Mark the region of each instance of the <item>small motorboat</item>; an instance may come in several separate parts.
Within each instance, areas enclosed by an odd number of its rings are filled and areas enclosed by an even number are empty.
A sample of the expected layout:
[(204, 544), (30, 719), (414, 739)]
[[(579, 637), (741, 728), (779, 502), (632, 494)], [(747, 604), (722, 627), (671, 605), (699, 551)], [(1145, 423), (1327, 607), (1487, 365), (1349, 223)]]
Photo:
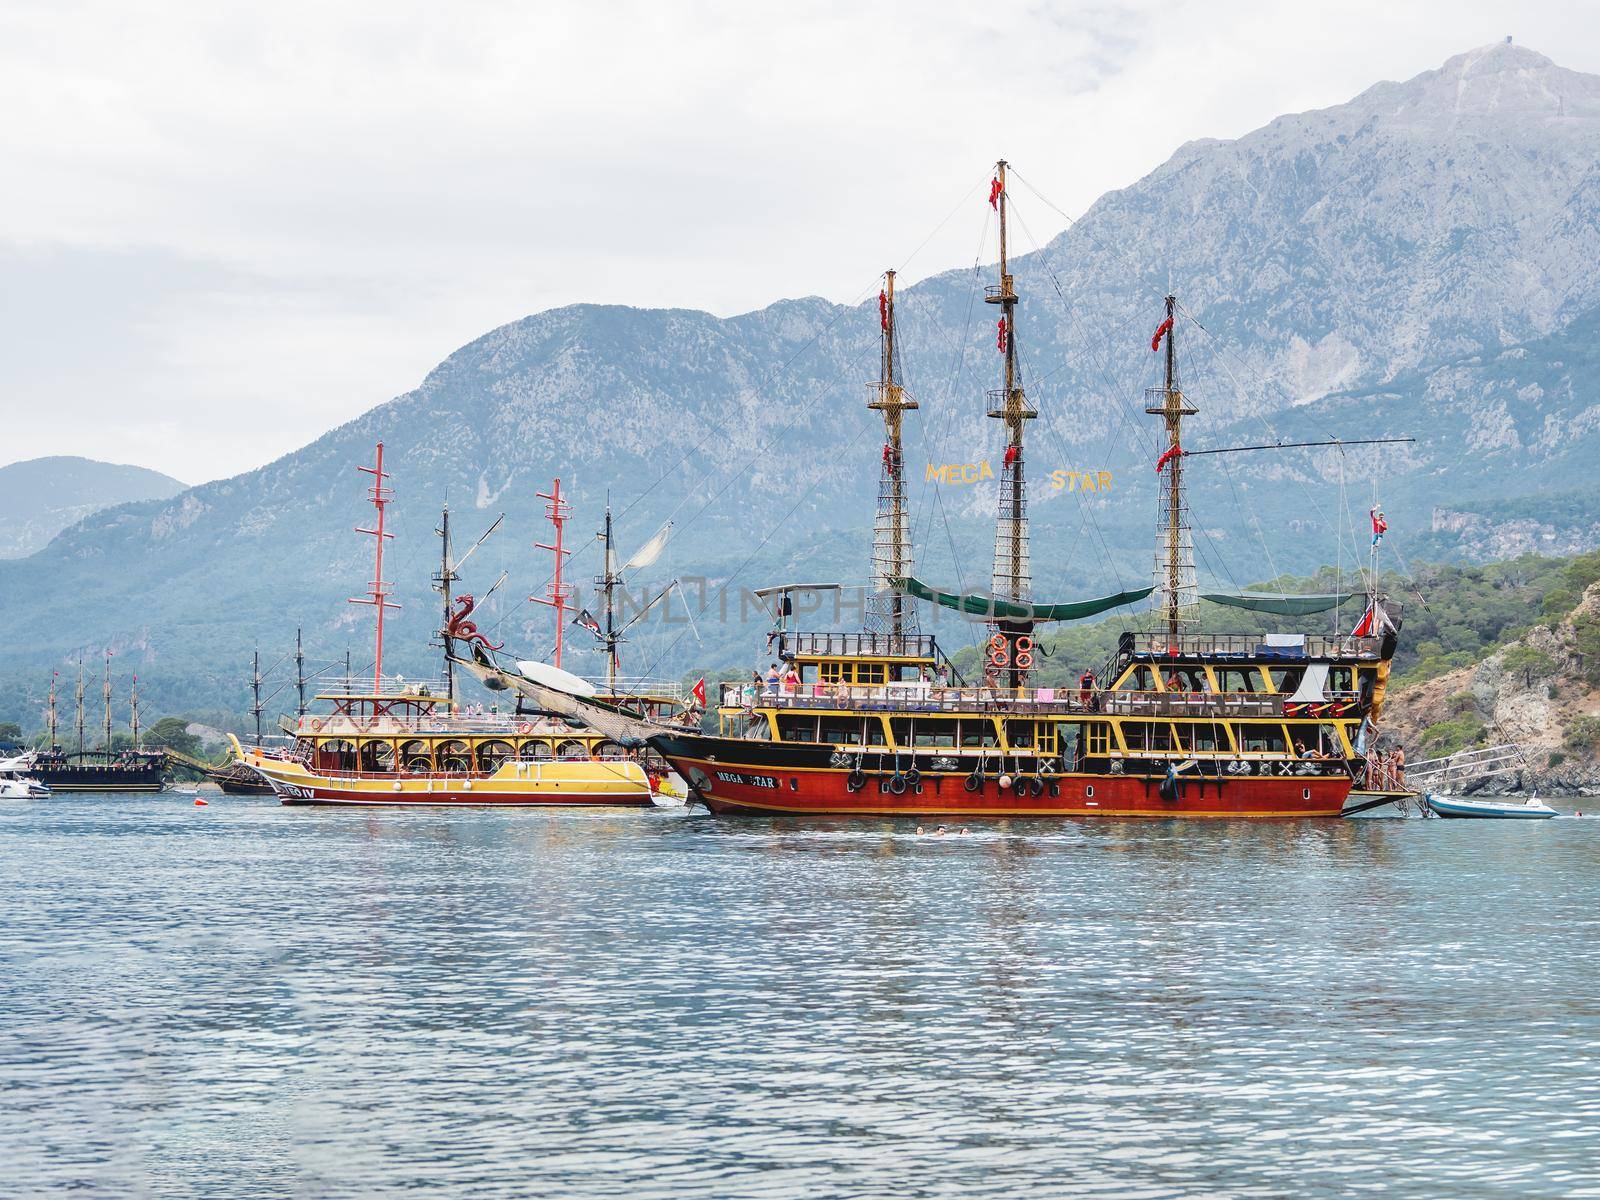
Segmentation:
[(52, 795), (51, 789), (34, 779), (18, 774), (0, 775), (0, 799), (42, 799)]
[(1470, 799), (1430, 793), (1423, 798), (1427, 808), (1437, 816), (1443, 818), (1514, 819), (1548, 819), (1558, 815), (1555, 810), (1534, 796), (1524, 802)]

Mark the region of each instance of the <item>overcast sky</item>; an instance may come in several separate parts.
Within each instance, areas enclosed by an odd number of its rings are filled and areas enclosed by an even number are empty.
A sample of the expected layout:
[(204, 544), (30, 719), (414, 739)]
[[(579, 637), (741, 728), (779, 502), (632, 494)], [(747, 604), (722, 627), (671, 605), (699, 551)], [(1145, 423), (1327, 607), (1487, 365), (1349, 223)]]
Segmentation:
[[(1140, 177), (1192, 137), (1236, 137), (1282, 113), (1339, 103), (1380, 79), (1405, 79), (1506, 34), (1572, 68), (1600, 72), (1600, 15), (1591, 3), (1204, 2), (760, 3), (331, 0), (143, 5), (107, 0), (4, 0), (0, 27), (0, 463), (68, 452), (159, 468), (192, 484), (259, 466), (416, 384), (439, 359), (490, 328), (529, 313), (577, 301), (696, 307), (727, 315), (800, 294), (857, 301), (889, 264), (913, 278), (972, 261), (981, 219), (955, 219), (920, 246), (1002, 154), (1067, 214)], [(1042, 241), (1066, 223), (1038, 205), (1024, 216)]]

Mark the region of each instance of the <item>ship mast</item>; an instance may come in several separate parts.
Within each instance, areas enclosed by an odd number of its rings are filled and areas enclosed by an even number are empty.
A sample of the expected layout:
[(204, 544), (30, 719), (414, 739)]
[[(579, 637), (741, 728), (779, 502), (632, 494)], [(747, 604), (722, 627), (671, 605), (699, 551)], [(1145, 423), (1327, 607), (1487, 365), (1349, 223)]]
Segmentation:
[[(1024, 451), (1024, 422), (1038, 416), (1025, 399), (1018, 366), (1015, 312), (1018, 299), (1008, 260), (1007, 161), (998, 161), (991, 189), (991, 202), (998, 210), (1000, 284), (986, 287), (985, 303), (999, 305), (1002, 315), (997, 325), (997, 345), (1004, 355), (1004, 388), (989, 393), (991, 405), (987, 416), (1003, 421), (1007, 434), (1000, 482), (992, 592), (997, 599), (1026, 604), (1030, 600), (1031, 582)], [(1003, 653), (992, 649), (990, 657), (991, 670), (1004, 673), (1008, 687), (1023, 688), (1032, 657), (1028, 642), (1018, 643), (1032, 633), (1031, 619), (998, 619), (992, 623), (1005, 644)]]
[(50, 749), (54, 750), (58, 744), (57, 731), (57, 680), (59, 675), (58, 671), (53, 670), (49, 694), (48, 720)]
[(85, 751), (85, 687), (83, 658), (80, 652), (76, 690), (76, 725), (78, 749), (78, 756), (81, 761)]
[(111, 690), (109, 670), (109, 664), (111, 653), (108, 647), (104, 652), (103, 667), (104, 742), (105, 751), (109, 757), (111, 752), (112, 734), (112, 723)]
[(604, 573), (594, 581), (602, 589), (605, 600), (605, 622), (602, 639), (607, 653), (606, 678), (608, 694), (613, 694), (618, 667), (617, 647), (625, 639), (615, 626), (615, 590), (620, 580), (614, 559), (612, 519), (611, 509), (608, 501), (606, 509), (604, 528), (602, 533)]
[(447, 700), (454, 700), (454, 671), (449, 634), (444, 632), (450, 628), (452, 613), (452, 586), (457, 578), (452, 560), (452, 545), (450, 527), (450, 512), (447, 503), (443, 506), (440, 525), (436, 532), (441, 540), (441, 563), (439, 572), (434, 576), (435, 587), (442, 595), (442, 618), (440, 638), (443, 651)]
[(918, 403), (907, 398), (896, 378), (895, 270), (888, 270), (879, 298), (880, 316), (881, 364), (879, 380), (871, 385), (872, 395), (868, 408), (882, 412), (885, 429), (873, 551), (873, 589), (866, 615), (866, 632), (889, 634), (891, 653), (902, 653), (904, 637), (917, 632), (916, 613), (893, 583), (911, 574), (912, 560), (905, 496), (902, 432), (903, 413), (918, 408)]
[(261, 696), (261, 685), (262, 681), (259, 666), (259, 652), (258, 648), (253, 651), (252, 686), (253, 701), (252, 710), (254, 718), (255, 736), (255, 745), (259, 747), (262, 743), (262, 729), (261, 722), (263, 706)]
[(297, 716), (303, 718), (306, 712), (305, 695), (305, 688), (306, 682), (304, 670), (304, 660), (301, 628), (297, 628), (296, 635), (296, 647), (295, 658), (296, 664)]
[(132, 676), (130, 722), (133, 750), (138, 752), (140, 737), (140, 725), (139, 720), (137, 674)]
[[(554, 480), (551, 493), (536, 493), (537, 497), (547, 501), (546, 512), (554, 529), (553, 544), (535, 543), (535, 548), (551, 551), (554, 557), (554, 572), (544, 596), (530, 596), (529, 600), (554, 609), (556, 632), (553, 663), (559, 669), (562, 665), (564, 641), (565, 612), (575, 592), (574, 586), (563, 582), (564, 561), (572, 554), (563, 547), (565, 521), (570, 514), (570, 506), (561, 495), (561, 481), (559, 477)], [(607, 552), (609, 556), (609, 508), (607, 518)]]
[(1168, 441), (1157, 467), (1165, 473), (1165, 486), (1160, 490), (1155, 571), (1156, 605), (1163, 614), (1168, 637), (1175, 646), (1182, 623), (1192, 620), (1198, 599), (1191, 530), (1188, 523), (1183, 481), (1182, 418), (1199, 411), (1186, 400), (1178, 384), (1176, 369), (1175, 296), (1165, 297), (1165, 319), (1155, 336), (1153, 350), (1165, 339), (1164, 380), (1161, 388), (1146, 389), (1146, 413), (1162, 416)]
[(390, 608), (397, 609), (401, 606), (389, 600), (390, 584), (383, 579), (383, 563), (384, 543), (394, 536), (385, 531), (385, 509), (392, 496), (392, 490), (384, 486), (384, 480), (390, 476), (383, 470), (383, 455), (384, 445), (381, 441), (376, 444), (375, 464), (370, 467), (362, 466), (357, 469), (374, 477), (368, 495), (377, 513), (373, 528), (356, 527), (356, 532), (375, 537), (375, 566), (367, 597), (351, 598), (349, 603), (373, 606), (376, 614), (374, 680), (374, 695), (382, 692), (382, 667), (385, 613)]

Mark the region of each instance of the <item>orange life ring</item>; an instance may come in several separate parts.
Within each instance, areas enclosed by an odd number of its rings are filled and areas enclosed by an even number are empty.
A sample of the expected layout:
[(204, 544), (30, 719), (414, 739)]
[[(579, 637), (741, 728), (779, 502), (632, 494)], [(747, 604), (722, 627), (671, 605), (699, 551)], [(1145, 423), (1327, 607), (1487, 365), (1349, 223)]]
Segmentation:
[(991, 650), (988, 659), (991, 666), (998, 667), (1005, 667), (1008, 662), (1007, 652), (1003, 649)]
[(313, 733), (320, 733), (324, 727), (323, 722), (320, 718), (313, 718), (310, 723), (310, 728)]
[(1033, 656), (1028, 650), (1019, 650), (1015, 660), (1015, 664), (1018, 669), (1025, 670), (1030, 669), (1033, 664)]
[(990, 638), (989, 645), (992, 651), (1004, 651), (1008, 646), (1008, 641), (1004, 634), (996, 633)]
[(1016, 640), (1015, 645), (1020, 654), (1031, 651), (1034, 645), (1032, 638), (1026, 635), (1021, 635)]
[(533, 731), (531, 723), (524, 722), (517, 725), (516, 730), (519, 736), (529, 736)]

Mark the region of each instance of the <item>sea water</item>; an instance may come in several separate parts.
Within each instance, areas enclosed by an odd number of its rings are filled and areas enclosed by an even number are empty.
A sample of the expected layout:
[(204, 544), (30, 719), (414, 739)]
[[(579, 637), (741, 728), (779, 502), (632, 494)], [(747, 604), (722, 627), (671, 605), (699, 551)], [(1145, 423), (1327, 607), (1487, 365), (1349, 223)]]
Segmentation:
[(207, 808), (170, 794), (7, 803), (0, 811), (0, 1191), (9, 1197), (76, 1190), (88, 1196), (1019, 1197), (1023, 1196), (1600, 1196), (1600, 822), (1326, 821), (1288, 822), (1040, 821), (917, 834), (915, 821), (819, 822), (716, 818), (697, 811), (286, 809), (267, 799), (216, 797)]

